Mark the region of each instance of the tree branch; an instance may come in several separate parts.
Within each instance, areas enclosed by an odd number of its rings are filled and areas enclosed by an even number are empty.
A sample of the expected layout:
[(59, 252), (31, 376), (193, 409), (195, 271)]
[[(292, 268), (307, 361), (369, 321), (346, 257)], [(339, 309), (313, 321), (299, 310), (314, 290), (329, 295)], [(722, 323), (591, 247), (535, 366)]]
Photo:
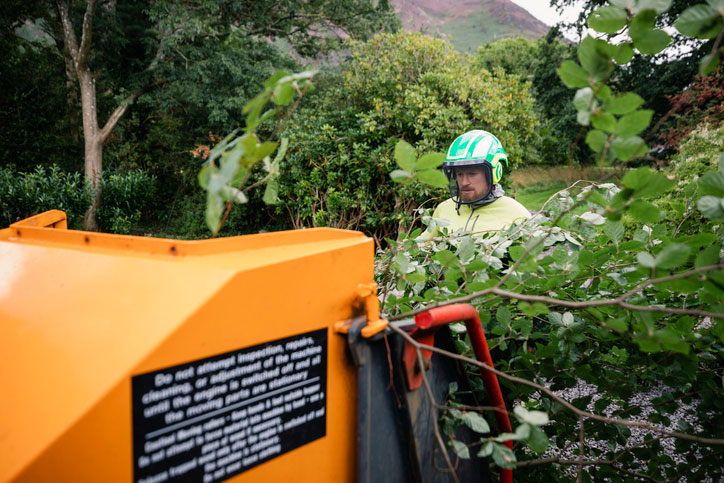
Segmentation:
[(77, 73), (79, 55), (77, 42), (74, 30), (69, 15), (69, 9), (68, 2), (63, 0), (56, 0), (56, 7), (61, 21), (64, 40), (64, 43), (70, 55), (73, 62), (73, 66)]
[[(110, 134), (130, 106), (140, 95), (143, 92), (144, 88), (142, 87), (131, 92), (112, 113), (99, 133), (102, 143), (106, 142)], [(145, 72), (151, 72), (155, 70), (163, 56), (163, 51), (165, 35), (162, 35), (158, 46), (157, 52), (147, 68), (146, 67)]]
[(400, 328), (390, 325), (389, 329), (397, 333), (418, 350), (422, 349), (438, 353), (445, 356), (474, 365), (512, 382), (525, 385), (534, 388), (571, 411), (577, 416), (607, 423), (640, 428), (664, 435), (667, 438), (678, 438), (696, 442), (707, 445), (724, 445), (724, 439), (706, 438), (664, 429), (646, 422), (630, 421), (602, 416), (579, 409), (564, 399), (558, 396), (546, 387), (528, 380), (513, 376), (498, 370), (480, 361), (428, 345), (422, 344), (417, 341)]
[(76, 61), (78, 70), (81, 70), (85, 68), (87, 63), (92, 42), (93, 19), (95, 12), (96, 4), (96, 0), (87, 0), (87, 4), (82, 27), (81, 41)]
[(724, 269), (724, 263), (695, 269), (669, 276), (650, 279), (645, 281), (618, 297), (610, 299), (583, 301), (570, 301), (539, 295), (526, 295), (499, 288), (497, 286), (457, 298), (431, 304), (426, 307), (387, 318), (391, 321), (408, 318), (434, 308), (459, 303), (467, 302), (490, 295), (496, 295), (513, 299), (531, 302), (541, 302), (553, 306), (558, 306), (577, 309), (613, 305), (632, 310), (648, 312), (659, 312), (688, 315), (694, 315), (724, 319), (724, 313), (707, 312), (696, 309), (685, 309), (651, 306), (641, 306), (628, 303), (624, 301), (650, 285), (685, 278), (698, 274), (716, 270)]

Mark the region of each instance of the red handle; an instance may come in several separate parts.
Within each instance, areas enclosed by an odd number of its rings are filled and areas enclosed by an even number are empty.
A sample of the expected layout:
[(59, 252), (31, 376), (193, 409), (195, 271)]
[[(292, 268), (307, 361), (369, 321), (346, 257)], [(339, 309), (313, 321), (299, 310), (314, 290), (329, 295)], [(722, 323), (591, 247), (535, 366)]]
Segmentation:
[[(477, 360), (493, 368), (493, 363), (477, 310), (471, 304), (454, 304), (428, 310), (415, 316), (415, 321), (418, 328), (425, 329), (458, 321), (464, 321)], [(494, 412), (499, 429), (503, 432), (512, 432), (511, 426), (497, 376), (493, 373), (481, 368), (481, 375), (493, 406), (499, 409)], [(512, 469), (501, 469), (501, 483), (512, 483)], [(512, 441), (505, 441), (505, 445), (512, 450)]]

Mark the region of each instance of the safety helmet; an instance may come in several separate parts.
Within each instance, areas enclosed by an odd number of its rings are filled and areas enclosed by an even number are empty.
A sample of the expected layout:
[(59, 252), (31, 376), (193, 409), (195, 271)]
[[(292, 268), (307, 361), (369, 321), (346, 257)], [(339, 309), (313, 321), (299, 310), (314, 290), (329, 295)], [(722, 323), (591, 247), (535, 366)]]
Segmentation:
[[(452, 198), (458, 205), (465, 204), (473, 205), (474, 208), (491, 203), (497, 199), (495, 186), (499, 183), (502, 178), (503, 170), (502, 161), (508, 166), (507, 154), (497, 137), (485, 130), (471, 130), (460, 136), (450, 145), (443, 163), (443, 171), (449, 182), (449, 188)], [(454, 168), (462, 166), (482, 166), (488, 185), (488, 192), (475, 201), (464, 202), (460, 199), (458, 186), (455, 177)]]

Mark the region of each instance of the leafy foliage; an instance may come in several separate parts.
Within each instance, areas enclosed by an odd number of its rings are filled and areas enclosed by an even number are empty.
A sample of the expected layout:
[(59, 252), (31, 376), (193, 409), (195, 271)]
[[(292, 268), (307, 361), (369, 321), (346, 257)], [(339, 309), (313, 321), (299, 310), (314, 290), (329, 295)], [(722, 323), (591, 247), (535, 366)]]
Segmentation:
[(333, 74), (324, 82), (328, 87), (322, 88), (295, 113), (284, 135), (289, 137), (292, 148), (283, 164), (280, 197), (284, 203), (279, 212), (288, 213), (294, 226), (331, 226), (360, 229), (381, 239), (397, 232), (400, 223), (409, 224), (418, 205), (431, 197), (445, 194), (442, 190), (433, 191), (416, 184), (408, 185), (400, 191), (393, 189), (388, 176), (396, 167), (392, 155), (398, 137), (420, 152), (443, 152), (452, 140), (461, 133), (474, 128), (487, 129), (499, 136), (513, 164), (525, 162), (536, 154), (533, 142), (537, 119), (533, 112), (528, 83), (515, 76), (500, 72), (498, 76), (475, 68), (471, 57), (455, 52), (447, 42), (418, 34), (400, 33), (380, 35), (365, 43), (355, 43), (340, 78)]
[(715, 124), (724, 122), (724, 69), (720, 68), (711, 75), (703, 76), (697, 76), (693, 83), (685, 90), (671, 97), (670, 102), (672, 107), (676, 112), (662, 130), (663, 131), (658, 137), (666, 149), (678, 149), (680, 143), (686, 135), (699, 125), (703, 123)]
[[(55, 209), (65, 211), (68, 218), (69, 227), (77, 229), (83, 226), (83, 215), (91, 201), (92, 189), (89, 183), (78, 173), (68, 173), (55, 166), (48, 167), (38, 166), (31, 172), (23, 172), (11, 167), (0, 168), (0, 211), (5, 226), (20, 220), (48, 210)], [(101, 183), (107, 194), (99, 211), (99, 219), (104, 230), (116, 233), (126, 234), (139, 222), (141, 215), (154, 191), (155, 179), (140, 170), (124, 172), (105, 172)]]
[[(283, 137), (280, 145), (273, 141), (261, 142), (255, 133), (260, 124), (277, 114), (281, 108), (291, 103), (297, 93), (301, 96), (314, 72), (310, 71), (295, 74), (279, 71), (266, 81), (264, 90), (245, 105), (243, 111), (246, 116), (246, 126), (243, 134), (238, 136), (233, 132), (216, 145), (209, 153), (204, 167), (199, 173), (199, 182), (202, 188), (207, 191), (206, 216), (206, 223), (215, 236), (219, 231), (227, 218), (234, 203), (246, 203), (248, 199), (245, 191), (262, 183), (266, 185), (263, 200), (266, 204), (275, 204), (279, 202), (279, 165), (287, 150), (288, 140)], [(267, 174), (261, 181), (246, 186), (256, 164), (261, 161)], [(273, 107), (266, 110), (268, 102), (273, 102)], [(275, 158), (271, 160), (271, 155), (276, 152)]]
[(143, 170), (121, 171), (116, 172), (109, 170), (104, 173), (101, 184), (104, 195), (102, 204), (98, 212), (98, 222), (103, 231), (121, 234), (129, 234), (131, 229), (139, 224), (143, 212), (154, 195), (156, 180)]
[[(531, 427), (520, 426), (514, 434), (497, 437), (527, 441), (531, 450), (513, 453), (493, 444), (499, 439), (481, 439), (481, 457), (490, 455), (503, 468), (517, 467), (525, 481), (566, 481), (574, 472), (541, 471), (537, 465), (547, 462), (577, 466), (577, 479), (621, 478), (623, 474), (641, 479), (697, 481), (702, 478), (723, 478), (719, 446), (724, 445), (724, 394), (719, 379), (724, 350), (724, 219), (724, 160), (715, 129), (703, 131), (704, 140), (693, 139), (676, 166), (684, 186), (677, 186), (677, 179), (643, 167), (626, 172), (619, 185), (581, 182), (556, 194), (536, 217), (503, 233), (476, 236), (463, 232), (449, 232), (440, 221), (423, 217), (425, 223), (438, 226), (443, 235), (426, 241), (420, 229), (399, 237), (378, 259), (377, 280), (383, 288), (383, 308), (396, 320), (430, 307), (455, 301), (474, 301), (511, 400), (520, 400), (529, 409), (546, 411), (551, 421), (540, 440), (530, 441)], [(627, 27), (631, 40), (615, 44), (608, 38), (585, 37), (577, 49), (577, 61), (566, 60), (557, 71), (564, 82), (577, 90), (574, 99), (578, 124), (591, 127), (585, 141), (605, 165), (646, 155), (648, 148), (640, 135), (648, 126), (654, 112), (643, 108), (644, 99), (632, 92), (615, 93), (608, 84), (618, 64), (630, 63), (634, 49), (647, 55), (661, 51), (669, 42), (668, 34), (655, 28), (656, 15), (666, 12), (671, 2), (615, 0), (593, 13), (588, 25), (608, 35)], [(682, 14), (695, 34), (724, 37), (724, 11), (692, 20), (689, 9)], [(471, 457), (468, 446), (454, 439), (454, 431), (447, 431), (450, 445), (461, 459)], [(448, 427), (469, 423), (466, 411), (448, 410)], [(469, 355), (472, 351), (463, 326), (457, 326), (458, 350)], [(588, 385), (590, 392), (568, 402), (563, 396), (566, 390)], [(675, 438), (678, 461), (662, 450), (661, 440)], [(708, 142), (704, 163), (688, 155)], [(536, 455), (551, 442), (551, 458), (538, 460)], [(632, 437), (631, 426), (644, 430), (643, 440)], [(668, 194), (673, 188), (687, 197), (686, 202)], [(700, 178), (694, 172), (680, 173), (688, 167), (705, 170)], [(413, 176), (392, 178), (399, 182), (424, 179)], [(587, 205), (588, 211), (575, 215), (578, 205)], [(707, 60), (700, 65), (704, 73), (710, 68)], [(661, 396), (639, 397), (642, 392)]]
[[(651, 201), (665, 196), (674, 183), (661, 174), (642, 167), (624, 176), (622, 191), (612, 185), (590, 185), (560, 192), (535, 219), (505, 232), (483, 237), (457, 233), (422, 243), (415, 238), (422, 230), (401, 237), (378, 261), (377, 280), (383, 288), (385, 312), (402, 316), (414, 309), (463, 297), (475, 301), (498, 369), (559, 391), (585, 383), (595, 388), (594, 395), (571, 401), (577, 408), (628, 421), (645, 409), (649, 423), (671, 424), (671, 412), (684, 402), (698, 437), (723, 438), (724, 411), (721, 388), (716, 375), (723, 356), (724, 292), (719, 287), (724, 268), (721, 263), (724, 235), (721, 225), (692, 226), (688, 232), (677, 231), (683, 214), (663, 218)], [(586, 435), (585, 458), (619, 461), (624, 467), (656, 479), (670, 478), (684, 469), (660, 451), (657, 437), (638, 447), (627, 428), (588, 420), (584, 428)], [(558, 454), (578, 445), (579, 417), (562, 409), (559, 403), (527, 386), (500, 379), (508, 391), (508, 400), (521, 400), (528, 409), (547, 411), (552, 423), (541, 428)], [(676, 446), (695, 475), (718, 475), (722, 471), (714, 448), (690, 441)], [(564, 477), (554, 468), (531, 471), (522, 466), (516, 473), (527, 480), (548, 481)], [(651, 407), (640, 407), (634, 395), (664, 387), (662, 399)], [(516, 450), (513, 462), (533, 459), (547, 445), (532, 443), (533, 453)], [(462, 325), (458, 350), (472, 353)], [(569, 214), (574, 203), (584, 203), (590, 210), (581, 215)], [(454, 424), (465, 423), (456, 412), (450, 415)], [(514, 440), (531, 437), (523, 429)], [(602, 470), (585, 467), (590, 477)], [(488, 444), (485, 454), (502, 448)], [(635, 222), (620, 223), (621, 216), (631, 217)], [(608, 441), (604, 450), (594, 440)], [(696, 314), (711, 312), (710, 320)]]

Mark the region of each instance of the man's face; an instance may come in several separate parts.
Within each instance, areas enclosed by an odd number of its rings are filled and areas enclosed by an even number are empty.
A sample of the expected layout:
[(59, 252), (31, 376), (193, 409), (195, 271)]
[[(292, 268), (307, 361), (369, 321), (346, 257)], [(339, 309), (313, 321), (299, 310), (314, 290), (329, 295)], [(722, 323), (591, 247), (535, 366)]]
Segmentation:
[(455, 167), (455, 178), (458, 185), (461, 201), (466, 202), (472, 202), (484, 196), (488, 192), (489, 188), (487, 180), (482, 167), (478, 166), (468, 166), (464, 167)]

